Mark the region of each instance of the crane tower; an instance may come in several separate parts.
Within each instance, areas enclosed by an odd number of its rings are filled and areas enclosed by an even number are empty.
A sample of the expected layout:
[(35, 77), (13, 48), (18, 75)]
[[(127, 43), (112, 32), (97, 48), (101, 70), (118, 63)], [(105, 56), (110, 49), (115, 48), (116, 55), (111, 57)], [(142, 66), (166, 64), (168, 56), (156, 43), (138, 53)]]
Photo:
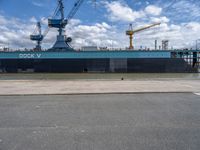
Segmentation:
[[(41, 41), (43, 40), (44, 36), (42, 34), (41, 30), (41, 26), (40, 22), (37, 22), (37, 26), (35, 31), (31, 36), (30, 34), (30, 39), (33, 41), (37, 41), (37, 44), (35, 49), (36, 51), (40, 51), (41, 49)], [(38, 33), (39, 34), (36, 33), (37, 31)]]
[(67, 38), (64, 33), (65, 33), (65, 27), (68, 23), (74, 16), (78, 10), (84, 0), (76, 0), (74, 6), (68, 15), (67, 18), (65, 18), (64, 13), (64, 7), (63, 0), (58, 0), (58, 8), (56, 9), (55, 14), (59, 14), (60, 16), (60, 18), (58, 19), (54, 18), (48, 19), (48, 26), (51, 28), (58, 28), (59, 35), (58, 33), (57, 39), (52, 49), (52, 50), (56, 50), (63, 51), (73, 50), (69, 44), (70, 41), (71, 43), (71, 38)]
[(126, 31), (126, 35), (130, 36), (129, 37), (130, 42), (129, 49), (132, 50), (134, 49), (133, 42), (133, 36), (134, 34), (139, 32), (150, 28), (161, 24), (162, 23), (157, 23), (144, 27), (134, 30), (133, 29), (132, 24), (130, 24), (129, 30)]

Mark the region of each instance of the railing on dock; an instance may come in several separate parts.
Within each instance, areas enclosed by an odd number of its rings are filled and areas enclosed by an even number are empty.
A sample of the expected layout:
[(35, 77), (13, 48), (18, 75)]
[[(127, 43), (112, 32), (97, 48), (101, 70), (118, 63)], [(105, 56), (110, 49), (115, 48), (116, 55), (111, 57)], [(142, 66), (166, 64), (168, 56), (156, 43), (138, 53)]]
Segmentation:
[(182, 51), (175, 51), (171, 52), (172, 58), (183, 58), (188, 64), (194, 68), (199, 68), (200, 70), (200, 51), (198, 50), (184, 50)]

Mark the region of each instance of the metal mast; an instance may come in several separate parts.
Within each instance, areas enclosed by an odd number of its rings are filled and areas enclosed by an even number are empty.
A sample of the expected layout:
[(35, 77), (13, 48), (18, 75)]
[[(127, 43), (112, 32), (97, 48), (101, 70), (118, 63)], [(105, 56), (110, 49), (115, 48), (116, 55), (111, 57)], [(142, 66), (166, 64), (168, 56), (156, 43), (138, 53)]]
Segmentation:
[(55, 14), (59, 14), (58, 13), (60, 14), (60, 19), (56, 19), (52, 18), (53, 19), (48, 19), (48, 26), (51, 28), (58, 28), (59, 35), (57, 37), (56, 43), (54, 45), (52, 49), (56, 50), (58, 49), (62, 50), (63, 49), (71, 49), (71, 47), (66, 43), (65, 42), (64, 29), (67, 23), (67, 20), (64, 19), (64, 7), (63, 2), (62, 0), (58, 0), (58, 9), (59, 7), (58, 11), (57, 8)]

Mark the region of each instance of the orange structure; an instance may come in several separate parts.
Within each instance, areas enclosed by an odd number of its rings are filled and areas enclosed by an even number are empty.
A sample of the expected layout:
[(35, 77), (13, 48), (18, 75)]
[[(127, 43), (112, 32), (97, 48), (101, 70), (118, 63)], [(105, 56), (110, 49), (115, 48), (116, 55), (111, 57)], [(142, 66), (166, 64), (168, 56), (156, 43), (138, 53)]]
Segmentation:
[(150, 28), (161, 24), (162, 23), (154, 23), (156, 24), (149, 25), (145, 27), (139, 28), (140, 29), (133, 30), (132, 24), (130, 24), (129, 30), (126, 31), (126, 35), (128, 35), (130, 40), (130, 42), (129, 49), (132, 50), (134, 49), (133, 42), (133, 36), (134, 34), (139, 32)]

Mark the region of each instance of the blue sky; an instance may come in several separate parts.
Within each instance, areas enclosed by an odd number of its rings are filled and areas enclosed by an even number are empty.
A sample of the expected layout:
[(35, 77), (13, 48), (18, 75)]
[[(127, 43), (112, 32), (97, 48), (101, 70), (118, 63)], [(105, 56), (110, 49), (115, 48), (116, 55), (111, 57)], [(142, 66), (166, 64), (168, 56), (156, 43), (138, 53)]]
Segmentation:
[[(131, 8), (136, 11), (139, 11), (143, 9), (149, 5), (154, 5), (162, 8), (163, 10), (163, 14), (171, 19), (172, 22), (178, 23), (192, 21), (200, 21), (200, 1), (198, 0), (149, 0), (151, 1), (143, 0), (118, 0), (122, 3), (126, 4)], [(0, 8), (1, 14), (3, 14), (8, 17), (14, 17), (22, 19), (27, 20), (31, 17), (35, 16), (37, 20), (41, 19), (41, 17), (47, 17), (52, 13), (55, 8), (57, 4), (56, 0), (0, 0)], [(97, 0), (97, 6), (95, 9), (94, 5), (96, 4), (92, 2), (95, 0), (85, 0), (85, 1), (76, 15), (76, 19), (77, 18), (81, 20), (86, 20), (92, 23), (98, 21), (110, 21), (105, 17), (106, 13), (106, 9), (100, 4), (98, 3), (102, 1), (103, 0)], [(76, 0), (63, 0), (65, 4), (65, 14), (67, 15), (69, 11), (72, 7), (75, 1)], [(112, 2), (112, 0), (107, 0), (108, 2)], [(96, 15), (91, 15), (91, 14), (95, 14)]]
[[(162, 24), (158, 27), (136, 34), (134, 38), (135, 47), (139, 48), (140, 46), (152, 48), (155, 39), (160, 41), (166, 39), (170, 39), (170, 46), (176, 48), (192, 47), (194, 44), (196, 39), (200, 38), (200, 0), (96, 0), (96, 4), (93, 0), (85, 0), (81, 7), (74, 18), (66, 28), (66, 35), (70, 36), (74, 39), (72, 45), (75, 47), (79, 47), (88, 45), (92, 45), (112, 47), (128, 47), (128, 38), (125, 34), (125, 31), (128, 27), (129, 23), (133, 23), (134, 27), (135, 28), (156, 22), (162, 22)], [(26, 47), (30, 48), (34, 46), (34, 42), (30, 41), (28, 37), (34, 30), (36, 21), (42, 20), (43, 31), (47, 27), (46, 20), (53, 12), (57, 5), (57, 0), (0, 0), (0, 30), (2, 34), (0, 36), (0, 45), (8, 45), (11, 47), (22, 48)], [(51, 29), (43, 43), (45, 48), (51, 47), (55, 39), (57, 32), (55, 29)], [(65, 15), (67, 15), (73, 6), (75, 0), (63, 0), (65, 5)]]

